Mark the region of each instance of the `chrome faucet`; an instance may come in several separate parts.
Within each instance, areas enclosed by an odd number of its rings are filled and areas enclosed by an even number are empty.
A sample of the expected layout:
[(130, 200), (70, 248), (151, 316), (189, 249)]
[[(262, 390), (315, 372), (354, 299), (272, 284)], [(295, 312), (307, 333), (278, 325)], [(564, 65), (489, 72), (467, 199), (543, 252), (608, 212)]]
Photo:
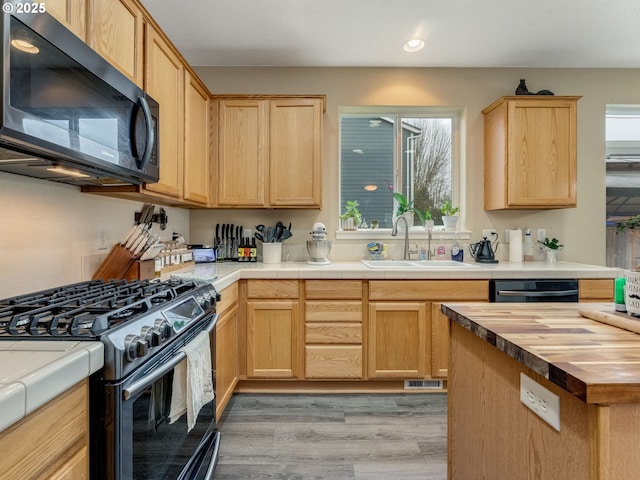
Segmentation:
[(403, 220), (405, 225), (405, 231), (403, 251), (403, 260), (410, 260), (410, 253), (416, 253), (416, 251), (409, 249), (409, 226), (407, 221), (404, 216), (400, 215), (396, 219), (393, 225), (391, 236), (397, 236), (397, 228), (399, 220)]

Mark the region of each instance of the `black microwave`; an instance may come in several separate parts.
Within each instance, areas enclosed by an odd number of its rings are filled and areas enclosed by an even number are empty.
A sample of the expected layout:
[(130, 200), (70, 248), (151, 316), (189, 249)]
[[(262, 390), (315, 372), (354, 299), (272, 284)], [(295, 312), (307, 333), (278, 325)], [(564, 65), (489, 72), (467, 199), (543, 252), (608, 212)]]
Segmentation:
[(5, 2), (2, 23), (2, 63), (0, 117), (0, 171), (78, 185), (140, 184), (157, 182), (159, 174), (159, 104), (46, 12), (18, 13), (19, 2)]

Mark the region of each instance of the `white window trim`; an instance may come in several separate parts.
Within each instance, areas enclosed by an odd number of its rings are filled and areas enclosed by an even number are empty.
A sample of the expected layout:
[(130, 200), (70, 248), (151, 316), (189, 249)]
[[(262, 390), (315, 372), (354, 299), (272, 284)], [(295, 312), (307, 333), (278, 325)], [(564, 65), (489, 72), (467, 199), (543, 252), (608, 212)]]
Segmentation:
[[(446, 116), (452, 118), (452, 204), (460, 207), (458, 226), (461, 230), (453, 231), (446, 231), (443, 226), (436, 226), (431, 233), (438, 236), (443, 235), (443, 239), (470, 239), (471, 231), (464, 229), (465, 222), (466, 186), (466, 158), (465, 154), (466, 138), (466, 108), (458, 106), (340, 106), (338, 122), (339, 138), (338, 152), (342, 151), (340, 130), (342, 114), (376, 114), (429, 116), (438, 117)], [(391, 239), (391, 229), (365, 229), (353, 231), (348, 231), (337, 228), (335, 240), (368, 238), (373, 239)], [(422, 227), (414, 226), (409, 231), (411, 238), (427, 238), (428, 234)], [(342, 185), (341, 174), (341, 165), (338, 167), (338, 199), (342, 198), (341, 189)], [(337, 224), (341, 225), (339, 217), (343, 206), (339, 203)], [(343, 161), (339, 152), (339, 161)], [(426, 114), (425, 109), (429, 110)]]

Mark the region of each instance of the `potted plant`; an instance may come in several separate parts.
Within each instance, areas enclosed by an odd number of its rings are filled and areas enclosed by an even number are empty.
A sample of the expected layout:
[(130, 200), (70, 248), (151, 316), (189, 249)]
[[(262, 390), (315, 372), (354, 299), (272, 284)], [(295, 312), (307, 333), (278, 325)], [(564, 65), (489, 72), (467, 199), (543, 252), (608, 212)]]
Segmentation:
[(362, 215), (358, 208), (360, 203), (356, 200), (351, 201), (349, 199), (346, 203), (345, 212), (339, 217), (342, 221), (342, 230), (356, 230), (362, 223)]
[(440, 210), (443, 215), (442, 217), (444, 228), (447, 230), (452, 229), (456, 230), (458, 220), (458, 216), (456, 214), (460, 211), (459, 207), (453, 207), (450, 200), (447, 200), (441, 205)]
[(545, 254), (546, 261), (551, 264), (555, 263), (557, 259), (557, 255), (558, 251), (562, 249), (564, 245), (559, 244), (559, 240), (555, 238), (550, 239), (547, 237), (542, 241), (538, 239), (538, 243), (542, 246), (540, 248), (544, 250)]
[(396, 211), (396, 217), (405, 216), (406, 219), (409, 226), (413, 226), (413, 220), (412, 213), (418, 216), (421, 225), (425, 225), (425, 220), (428, 214), (429, 220), (431, 217), (430, 213), (422, 211), (414, 206), (414, 201), (408, 201), (406, 197), (400, 193), (394, 191), (393, 196), (397, 204)]

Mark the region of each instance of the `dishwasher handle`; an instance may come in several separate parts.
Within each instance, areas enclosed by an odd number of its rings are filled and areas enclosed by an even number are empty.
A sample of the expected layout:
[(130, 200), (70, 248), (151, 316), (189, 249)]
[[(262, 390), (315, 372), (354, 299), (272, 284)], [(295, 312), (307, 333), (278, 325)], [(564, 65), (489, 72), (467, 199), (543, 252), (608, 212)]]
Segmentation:
[(497, 296), (512, 297), (561, 297), (573, 295), (578, 295), (578, 290), (574, 289), (569, 290), (559, 290), (537, 291), (508, 290), (497, 290)]

